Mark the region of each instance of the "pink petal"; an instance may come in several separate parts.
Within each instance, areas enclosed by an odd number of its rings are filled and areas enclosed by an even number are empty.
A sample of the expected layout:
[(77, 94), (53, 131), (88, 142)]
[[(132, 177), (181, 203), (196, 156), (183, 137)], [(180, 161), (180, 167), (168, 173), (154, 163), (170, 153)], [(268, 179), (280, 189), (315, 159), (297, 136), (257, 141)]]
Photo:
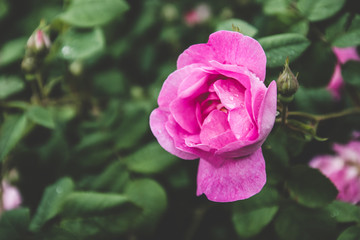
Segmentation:
[(262, 81), (265, 79), (266, 65), (266, 56), (260, 44), (254, 39), (236, 32), (230, 31), (219, 31), (210, 35), (209, 40), (207, 44), (199, 44), (191, 46), (180, 55), (177, 63), (178, 69), (182, 68), (190, 64), (197, 63), (208, 65), (209, 61), (214, 60), (224, 64), (236, 65), (245, 67), (257, 75)]
[(184, 129), (190, 133), (197, 133), (200, 129), (196, 116), (196, 103), (195, 99), (191, 99), (187, 98), (186, 99), (180, 98), (178, 98), (171, 102), (170, 107), (170, 111), (176, 122)]
[(3, 208), (6, 210), (10, 210), (16, 208), (20, 206), (22, 202), (22, 199), (19, 191), (16, 187), (12, 186), (8, 183), (6, 181), (2, 181), (2, 191), (3, 189), (2, 196), (2, 200)]
[(150, 116), (150, 126), (151, 130), (161, 146), (167, 151), (172, 154), (184, 159), (194, 159), (198, 158), (197, 156), (187, 152), (181, 150), (175, 147), (174, 140), (169, 134), (165, 127), (167, 120), (168, 122), (168, 117), (169, 113), (163, 111), (157, 108), (158, 109), (153, 110), (153, 111)]
[(205, 194), (209, 200), (217, 202), (229, 202), (246, 199), (258, 193), (266, 183), (265, 162), (262, 153), (261, 148), (260, 148), (252, 154), (246, 157), (234, 160), (226, 159), (221, 166), (216, 167), (204, 159), (200, 159), (197, 180), (197, 195)]
[(351, 47), (343, 48), (333, 47), (332, 49), (340, 63), (343, 64), (350, 60), (359, 61), (360, 61), (360, 57), (357, 52), (356, 47)]
[(341, 67), (339, 63), (337, 63), (335, 67), (334, 72), (328, 85), (327, 88), (333, 96), (335, 99), (339, 100), (341, 96), (341, 90), (344, 84), (344, 83), (341, 72)]
[(247, 111), (244, 107), (240, 107), (230, 111), (228, 117), (230, 126), (235, 135), (238, 140), (246, 140), (249, 133), (254, 127)]
[(180, 85), (183, 81), (194, 73), (199, 71), (199, 66), (197, 65), (191, 65), (178, 70), (177, 70), (168, 76), (168, 77), (165, 81), (159, 94), (158, 100), (158, 104), (162, 109), (167, 110), (167, 107), (168, 109), (170, 103), (177, 98), (178, 94), (177, 95), (178, 91)]
[(207, 82), (208, 82), (209, 75), (200, 68), (196, 69), (195, 68), (191, 75), (185, 78), (179, 86), (178, 90), (177, 91), (179, 97), (184, 98), (190, 97), (195, 98), (195, 97), (200, 95), (203, 93), (207, 92), (208, 88)]
[(221, 111), (217, 110), (213, 110), (204, 121), (200, 134), (200, 138), (202, 143), (216, 149), (220, 148), (231, 142), (237, 141), (230, 128), (229, 124), (227, 120), (227, 114)]
[(213, 85), (216, 92), (220, 99), (222, 104), (229, 110), (240, 107), (244, 107), (244, 95), (245, 89), (244, 87), (240, 85), (240, 83), (235, 80), (227, 79), (229, 80), (217, 80)]

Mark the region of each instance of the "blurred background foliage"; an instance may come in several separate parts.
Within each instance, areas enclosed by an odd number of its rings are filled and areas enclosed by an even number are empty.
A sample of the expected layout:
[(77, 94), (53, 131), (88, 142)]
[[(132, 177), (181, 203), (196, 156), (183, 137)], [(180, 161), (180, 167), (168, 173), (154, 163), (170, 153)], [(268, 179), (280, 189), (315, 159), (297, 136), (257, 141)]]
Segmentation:
[[(326, 114), (360, 106), (360, 68), (353, 61), (345, 70), (346, 91), (340, 101), (334, 100), (326, 88), (337, 61), (330, 47), (358, 46), (360, 42), (360, 10), (355, 0), (249, 0), (225, 1), (117, 0), (0, 0), (0, 147), (1, 177), (19, 189), (22, 196), (22, 204), (19, 208), (3, 212), (0, 221), (0, 239), (130, 239), (287, 239), (360, 239), (360, 207), (334, 200), (337, 192), (331, 182), (317, 171), (306, 166), (311, 157), (324, 153), (330, 153), (333, 142), (348, 142), (354, 130), (360, 130), (360, 116), (353, 115), (322, 121), (316, 129), (306, 120), (299, 122), (304, 124), (299, 132), (277, 123), (263, 146), (267, 167), (268, 182), (262, 192), (247, 200), (231, 203), (216, 203), (208, 201), (205, 196), (195, 197), (197, 161), (183, 161), (163, 151), (149, 131), (148, 116), (157, 105), (156, 100), (162, 84), (169, 74), (175, 70), (177, 56), (190, 45), (207, 41), (209, 34), (219, 29), (232, 30), (234, 25), (243, 33), (260, 41), (268, 58), (266, 84), (277, 78), (282, 70), (286, 56), (290, 58), (291, 69), (299, 74), (300, 87), (288, 110), (317, 114)], [(27, 41), (37, 28), (50, 37), (51, 47), (43, 45), (40, 50), (26, 45)], [(317, 142), (317, 136), (329, 139)]]

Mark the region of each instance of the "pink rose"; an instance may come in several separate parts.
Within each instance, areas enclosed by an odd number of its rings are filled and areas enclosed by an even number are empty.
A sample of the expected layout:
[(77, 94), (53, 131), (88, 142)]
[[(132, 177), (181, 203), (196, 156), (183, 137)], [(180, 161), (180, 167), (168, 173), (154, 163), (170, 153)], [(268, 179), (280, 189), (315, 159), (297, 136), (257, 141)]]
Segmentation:
[(260, 44), (252, 38), (243, 35), (237, 32), (225, 31), (219, 31), (210, 35), (208, 43), (194, 45), (185, 50), (178, 58), (176, 71), (169, 75), (163, 85), (158, 98), (159, 107), (152, 112), (150, 118), (150, 127), (161, 146), (169, 152), (183, 159), (193, 159), (200, 158), (197, 181), (197, 195), (205, 194), (209, 200), (220, 202), (234, 201), (249, 198), (261, 190), (266, 181), (265, 164), (262, 152), (261, 146), (272, 129), (276, 113), (277, 97), (275, 80), (270, 84), (268, 89), (263, 83), (266, 69), (266, 56)]
[(328, 155), (317, 156), (309, 163), (311, 167), (318, 169), (334, 183), (339, 192), (337, 198), (338, 199), (347, 202), (355, 204), (360, 202), (360, 141), (352, 141), (346, 145), (334, 144), (333, 149), (338, 154), (334, 156)]
[(208, 4), (202, 3), (195, 8), (189, 11), (184, 15), (184, 19), (186, 23), (188, 26), (192, 26), (203, 23), (210, 19), (211, 15), (211, 10)]
[(6, 181), (2, 181), (2, 199), (3, 209), (6, 210), (10, 210), (19, 207), (22, 201), (21, 198), (21, 196), (17, 188), (13, 186), (12, 186)]
[(360, 57), (357, 52), (356, 47), (341, 48), (333, 47), (332, 49), (337, 58), (337, 62), (335, 66), (334, 72), (328, 85), (327, 88), (331, 93), (334, 97), (336, 99), (340, 99), (341, 91), (342, 88), (344, 84), (344, 81), (342, 77), (341, 70), (341, 65), (345, 64), (348, 61), (352, 60), (356, 61), (360, 61)]

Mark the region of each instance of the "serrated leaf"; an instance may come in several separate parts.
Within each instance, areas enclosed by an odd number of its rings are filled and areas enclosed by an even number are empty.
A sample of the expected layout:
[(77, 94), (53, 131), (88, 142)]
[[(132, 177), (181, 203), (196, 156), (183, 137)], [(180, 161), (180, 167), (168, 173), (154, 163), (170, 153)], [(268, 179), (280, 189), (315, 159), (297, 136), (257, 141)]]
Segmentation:
[(15, 76), (11, 76), (7, 77), (1, 76), (0, 79), (0, 100), (5, 99), (13, 94), (17, 93), (24, 89), (25, 85), (24, 81), (20, 78)]
[(337, 239), (338, 240), (359, 240), (360, 238), (360, 226), (351, 226), (342, 232)]
[(333, 202), (329, 204), (326, 208), (330, 213), (331, 217), (335, 218), (337, 222), (360, 222), (360, 207), (346, 202), (338, 201), (333, 201)]
[(0, 130), (0, 161), (2, 161), (6, 155), (10, 152), (26, 133), (29, 126), (28, 121), (25, 115), (10, 115), (5, 118), (5, 121), (2, 126)]
[(105, 45), (105, 41), (103, 33), (101, 29), (97, 28), (89, 30), (84, 30), (80, 31), (72, 28), (70, 29), (62, 36), (60, 50), (60, 56), (67, 60), (84, 59), (90, 57), (100, 52), (104, 49)]
[(291, 196), (294, 200), (303, 205), (312, 208), (325, 206), (333, 201), (336, 197), (338, 193), (336, 188), (331, 181), (317, 170), (303, 165), (299, 165), (291, 168), (290, 170), (288, 179), (286, 183), (288, 187)]
[(310, 44), (309, 40), (301, 34), (291, 33), (282, 34), (274, 35), (262, 38), (258, 40), (262, 46), (266, 54), (267, 58), (267, 67), (276, 67), (283, 66), (287, 57), (289, 57), (291, 63), (293, 61), (303, 53)]
[(311, 21), (318, 21), (326, 19), (332, 16), (338, 12), (343, 6), (345, 2), (345, 0), (315, 0), (317, 1), (309, 0), (299, 0), (298, 4), (297, 2), (297, 7), (302, 14)]
[(106, 24), (115, 18), (120, 16), (124, 12), (129, 9), (128, 4), (123, 0), (73, 0), (68, 9), (64, 13), (59, 16), (60, 19), (74, 26), (83, 27), (92, 27)]
[(26, 116), (35, 123), (48, 128), (53, 128), (55, 127), (55, 123), (53, 118), (49, 110), (43, 107), (39, 106), (31, 106), (27, 109)]
[(131, 182), (125, 189), (125, 193), (132, 202), (143, 209), (142, 214), (136, 220), (134, 224), (134, 229), (141, 229), (142, 232), (147, 233), (153, 231), (156, 224), (165, 210), (167, 206), (167, 199), (166, 194), (164, 190), (156, 181), (149, 179), (142, 179)]
[(28, 239), (27, 237), (29, 234), (27, 230), (30, 219), (30, 216), (29, 209), (25, 208), (18, 208), (13, 210), (5, 211), (3, 212), (0, 219), (0, 239), (9, 240)]
[(15, 39), (10, 41), (3, 45), (3, 46), (0, 51), (0, 67), (5, 66), (12, 63), (17, 60), (21, 59), (25, 52), (25, 48), (27, 39), (26, 37), (22, 37), (22, 38)]
[(240, 19), (228, 19), (226, 20), (221, 22), (217, 25), (216, 29), (217, 31), (222, 30), (226, 30), (231, 31), (233, 30), (233, 26), (238, 27), (241, 33), (248, 36), (252, 37), (256, 35), (258, 31), (255, 27), (248, 23)]
[(311, 209), (299, 206), (300, 205), (292, 204), (283, 205), (279, 211), (274, 221), (274, 227), (278, 235), (280, 240), (314, 240), (325, 239), (329, 240), (334, 238), (336, 235), (336, 222), (331, 218), (327, 212), (321, 209)]
[(72, 180), (67, 177), (63, 177), (53, 184), (47, 187), (44, 192), (40, 203), (36, 211), (34, 216), (31, 221), (29, 228), (31, 231), (35, 232), (39, 231), (44, 224), (48, 221), (54, 217), (59, 214), (62, 205), (68, 194), (72, 192), (74, 188), (74, 184)]
[(275, 215), (279, 208), (278, 203), (278, 195), (277, 191), (269, 187), (264, 187), (260, 193), (248, 199), (241, 201), (237, 202), (233, 204), (232, 219), (236, 231), (239, 236), (244, 238), (248, 238), (257, 234), (267, 225), (269, 224)]
[(176, 162), (176, 157), (175, 157), (164, 150), (156, 141), (147, 145), (128, 157), (126, 157), (126, 161), (128, 168), (132, 171), (142, 173), (156, 173), (162, 171), (171, 165)]
[(341, 71), (344, 81), (352, 86), (356, 86), (354, 87), (360, 88), (360, 62), (356, 61), (348, 61), (342, 66), (342, 70)]
[(73, 192), (67, 195), (62, 204), (60, 215), (67, 217), (94, 216), (95, 215), (108, 213), (116, 208), (127, 205), (130, 205), (128, 198), (124, 195), (112, 193), (85, 192)]

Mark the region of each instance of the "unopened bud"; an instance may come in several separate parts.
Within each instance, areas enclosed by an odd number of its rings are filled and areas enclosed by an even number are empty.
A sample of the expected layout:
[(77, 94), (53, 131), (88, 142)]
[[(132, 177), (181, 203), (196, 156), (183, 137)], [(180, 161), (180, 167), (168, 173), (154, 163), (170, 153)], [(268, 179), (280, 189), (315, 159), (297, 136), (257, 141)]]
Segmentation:
[(285, 62), (284, 69), (282, 73), (279, 76), (277, 80), (277, 89), (279, 94), (285, 97), (290, 97), (294, 95), (298, 89), (299, 88), (299, 84), (297, 78), (293, 73), (289, 67), (289, 59), (287, 58)]
[(36, 30), (30, 37), (28, 40), (27, 44), (27, 48), (30, 49), (35, 52), (38, 52), (49, 49), (51, 45), (51, 44), (50, 40), (47, 34), (42, 30)]

